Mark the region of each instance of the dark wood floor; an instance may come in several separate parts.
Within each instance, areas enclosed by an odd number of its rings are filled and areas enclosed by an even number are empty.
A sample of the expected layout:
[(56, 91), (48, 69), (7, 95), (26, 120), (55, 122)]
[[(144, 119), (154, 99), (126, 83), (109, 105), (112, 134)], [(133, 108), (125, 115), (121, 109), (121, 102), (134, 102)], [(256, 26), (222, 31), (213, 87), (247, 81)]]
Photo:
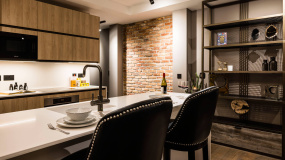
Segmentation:
[(224, 146), (211, 143), (211, 160), (279, 160), (274, 158), (268, 157), (261, 155), (237, 149)]

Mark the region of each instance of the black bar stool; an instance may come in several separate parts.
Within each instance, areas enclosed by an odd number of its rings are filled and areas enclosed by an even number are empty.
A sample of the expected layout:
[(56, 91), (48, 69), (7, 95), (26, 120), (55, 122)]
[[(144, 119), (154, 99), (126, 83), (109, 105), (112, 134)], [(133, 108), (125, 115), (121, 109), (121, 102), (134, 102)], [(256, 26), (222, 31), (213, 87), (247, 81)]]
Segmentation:
[(188, 151), (188, 160), (195, 160), (195, 150), (203, 148), (203, 159), (208, 160), (208, 138), (211, 128), (212, 124), (212, 120), (216, 107), (219, 91), (218, 87), (213, 86), (203, 90), (195, 93), (189, 96), (184, 102), (176, 118), (173, 122), (171, 122), (168, 129), (165, 143), (164, 148), (164, 160), (170, 160), (170, 149), (182, 151)]
[(99, 121), (92, 138), (89, 148), (84, 149), (66, 157), (62, 160), (80, 160), (84, 159), (91, 160), (161, 160), (164, 143), (172, 109), (172, 100), (168, 97), (163, 97), (165, 98), (152, 99), (133, 104), (110, 113), (106, 115)]

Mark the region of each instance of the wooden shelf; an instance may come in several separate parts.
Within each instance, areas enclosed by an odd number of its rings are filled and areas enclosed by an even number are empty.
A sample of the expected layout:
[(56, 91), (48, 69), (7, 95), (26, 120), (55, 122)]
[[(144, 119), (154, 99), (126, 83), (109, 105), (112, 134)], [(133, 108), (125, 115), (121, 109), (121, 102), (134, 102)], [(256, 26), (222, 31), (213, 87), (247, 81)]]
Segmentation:
[(217, 46), (205, 46), (204, 49), (214, 50), (215, 49), (227, 49), (236, 48), (251, 47), (255, 47), (272, 46), (278, 46), (283, 44), (283, 40), (279, 40), (275, 41), (270, 41), (258, 42), (246, 43), (232, 44)]
[(267, 99), (268, 98), (258, 97), (246, 96), (248, 97), (244, 96), (230, 95), (219, 95), (219, 98), (224, 99), (235, 99), (249, 101), (264, 101), (269, 102), (280, 103), (284, 103), (283, 100)]
[(283, 20), (283, 14), (274, 14), (276, 15), (271, 15), (262, 17), (246, 19), (242, 20), (230, 21), (231, 22), (220, 23), (205, 25), (203, 27), (209, 30), (223, 29), (226, 28), (249, 25), (258, 24), (267, 23), (265, 24), (280, 22)]
[(285, 72), (281, 71), (205, 71), (203, 72), (209, 73), (224, 74), (236, 74), (240, 73), (253, 74), (280, 74), (285, 73)]
[(270, 132), (272, 132), (282, 134), (282, 125), (270, 124), (266, 123), (258, 122), (247, 120), (243, 120), (226, 117), (216, 116), (214, 116), (213, 121), (215, 123), (219, 123), (223, 124), (230, 125), (240, 128), (247, 128), (259, 130)]
[(285, 73), (284, 71), (203, 71), (207, 73), (223, 74), (240, 74), (238, 73), (243, 74), (280, 74)]

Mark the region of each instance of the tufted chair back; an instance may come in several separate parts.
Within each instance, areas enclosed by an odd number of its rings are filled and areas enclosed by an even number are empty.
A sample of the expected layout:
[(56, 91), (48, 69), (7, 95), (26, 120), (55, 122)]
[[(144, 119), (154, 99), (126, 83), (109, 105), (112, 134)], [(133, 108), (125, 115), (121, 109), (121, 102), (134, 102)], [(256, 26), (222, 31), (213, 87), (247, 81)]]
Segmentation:
[(168, 148), (179, 150), (186, 151), (193, 146), (199, 147), (199, 145), (206, 141), (211, 129), (212, 124), (212, 120), (216, 107), (219, 91), (218, 87), (213, 86), (190, 95), (184, 102), (176, 118), (170, 125), (167, 134), (165, 145)]
[(92, 138), (90, 146), (87, 155), (87, 160), (161, 160), (164, 143), (172, 109), (172, 100), (168, 97), (163, 97), (165, 98), (152, 99), (136, 103), (107, 114), (99, 121)]

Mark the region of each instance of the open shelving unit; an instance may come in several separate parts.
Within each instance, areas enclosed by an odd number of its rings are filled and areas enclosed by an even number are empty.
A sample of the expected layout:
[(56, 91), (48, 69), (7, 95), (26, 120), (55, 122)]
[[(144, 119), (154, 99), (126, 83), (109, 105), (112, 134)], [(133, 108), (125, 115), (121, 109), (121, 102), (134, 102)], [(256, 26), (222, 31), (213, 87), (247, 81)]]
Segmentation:
[[(259, 0), (238, 0), (216, 5), (211, 5), (212, 2), (218, 0), (204, 0), (202, 3), (202, 48), (201, 62), (202, 66), (201, 68), (203, 74), (208, 74), (209, 81), (213, 80), (212, 76), (239, 77), (238, 79), (235, 79), (235, 86), (238, 80), (238, 87), (234, 89), (240, 94), (234, 94), (228, 93), (219, 95), (219, 100), (225, 100), (229, 101), (234, 100), (244, 100), (251, 103), (261, 103), (281, 106), (281, 125), (252, 121), (248, 119), (236, 119), (227, 117), (217, 116), (214, 117), (214, 122), (224, 124), (254, 129), (282, 134), (282, 160), (285, 160), (285, 118), (284, 103), (285, 97), (283, 93), (285, 90), (285, 49), (284, 51), (285, 43), (285, 29), (283, 20), (285, 16), (285, 10), (283, 6), (283, 13), (270, 15), (254, 18), (248, 18), (249, 12), (248, 2)], [(269, 50), (273, 48), (278, 48), (279, 50), (277, 54), (283, 55), (279, 57), (278, 71), (261, 71), (261, 66), (259, 69), (256, 64), (254, 69), (249, 69), (249, 58), (250, 50)], [(248, 92), (255, 92), (262, 87), (249, 90), (249, 86), (252, 82), (248, 79), (253, 76), (258, 77), (262, 80), (266, 79), (263, 83), (269, 80), (263, 77), (273, 76), (274, 77), (280, 77), (280, 82), (279, 86), (281, 86), (282, 92), (280, 99), (270, 99), (260, 96), (253, 96)], [(213, 9), (220, 8), (237, 4), (240, 5), (240, 20), (229, 21), (220, 23), (213, 23)], [(280, 33), (279, 37), (273, 40), (267, 40), (266, 38), (255, 41), (250, 39), (250, 33), (249, 29), (257, 26), (262, 27), (271, 25), (272, 24), (279, 24)], [(223, 60), (233, 55), (236, 56), (231, 59), (238, 63), (238, 70), (230, 71), (219, 71), (214, 67), (215, 62), (218, 58), (213, 56), (217, 53), (226, 55)], [(238, 32), (234, 34), (235, 37), (231, 39), (238, 39), (239, 41), (235, 42), (232, 41), (226, 45), (219, 45), (215, 44), (216, 40), (214, 36), (217, 36), (216, 32), (223, 32), (223, 30), (231, 32), (238, 30)], [(209, 30), (209, 45), (205, 45), (205, 30)], [(209, 24), (205, 24), (205, 8), (207, 8), (209, 12), (208, 16)], [(205, 51), (209, 51), (209, 60), (205, 60)], [(205, 63), (209, 63), (209, 68), (205, 70)], [(272, 81), (276, 84), (276, 79)], [(285, 4), (285, 0), (282, 0), (284, 5)], [(238, 56), (233, 54), (237, 52)], [(230, 51), (230, 55), (226, 53)], [(204, 85), (204, 80), (201, 81)], [(268, 56), (264, 54), (263, 57)], [(252, 64), (257, 62), (250, 62)], [(252, 78), (255, 80), (259, 78)]]
[[(241, 49), (253, 47), (267, 47), (278, 46), (282, 47), (285, 43), (284, 39), (283, 38), (278, 40), (250, 42), (242, 42), (234, 44), (220, 45), (216, 45), (204, 46), (204, 29), (208, 29), (211, 33), (210, 40), (210, 44), (212, 44), (213, 39), (212, 35), (213, 36), (211, 31), (219, 29), (222, 29), (234, 27), (240, 26), (239, 27), (251, 25), (262, 24), (267, 23), (265, 24), (270, 24), (274, 23), (283, 22), (283, 14), (279, 14), (271, 15), (255, 18), (244, 19), (233, 21), (221, 23), (212, 24), (204, 25), (204, 6), (205, 6), (209, 7), (210, 13), (213, 8), (219, 7), (223, 7), (229, 5), (240, 3), (245, 3), (253, 0), (249, 0), (241, 2), (236, 1), (226, 4), (222, 4), (215, 6), (211, 6), (209, 5), (207, 0), (203, 2), (203, 12), (202, 23), (203, 23), (202, 36), (202, 71), (203, 73), (216, 74), (282, 74), (280, 75), (285, 74), (285, 71), (250, 71), (246, 70), (232, 71), (221, 71), (213, 70), (212, 66), (211, 57), (209, 60), (209, 70), (205, 70), (204, 67), (204, 49), (209, 50), (210, 54), (209, 58), (210, 57), (214, 55), (212, 51), (218, 49)], [(283, 64), (282, 68), (285, 68), (284, 62)], [(283, 54), (284, 56), (284, 52), (283, 50)], [(281, 101), (283, 100), (279, 100), (277, 101)], [(210, 21), (212, 21), (211, 18)], [(285, 82), (282, 83), (285, 84)], [(284, 99), (284, 97), (281, 98)]]

